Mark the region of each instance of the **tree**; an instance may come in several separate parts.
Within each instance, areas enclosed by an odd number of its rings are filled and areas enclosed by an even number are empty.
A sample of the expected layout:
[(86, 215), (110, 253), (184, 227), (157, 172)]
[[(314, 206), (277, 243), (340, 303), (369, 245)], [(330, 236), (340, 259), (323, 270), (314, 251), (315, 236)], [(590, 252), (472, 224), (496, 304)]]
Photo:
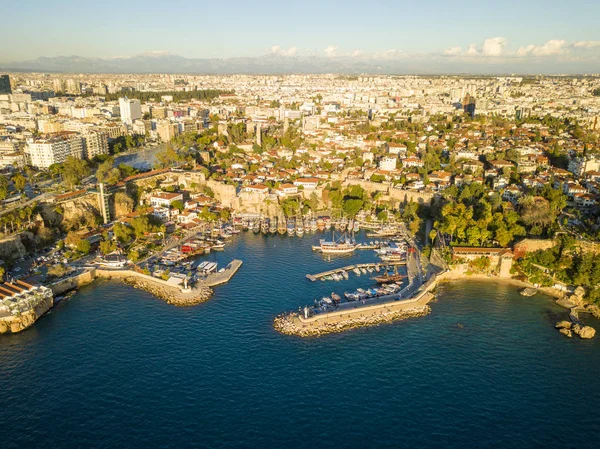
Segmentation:
[(13, 177), (12, 179), (14, 186), (17, 191), (22, 192), (26, 186), (27, 182), (26, 178), (20, 173), (16, 173)]
[(100, 242), (99, 247), (100, 251), (104, 254), (109, 254), (115, 251), (116, 249), (116, 243), (112, 240), (102, 240), (104, 241)]
[(345, 201), (344, 200), (343, 209), (344, 211), (348, 216), (353, 217), (362, 209), (364, 202), (362, 199), (356, 199), (352, 198)]
[(78, 159), (70, 155), (62, 165), (61, 170), (62, 175), (65, 182), (70, 188), (72, 188), (79, 184), (84, 177), (89, 175), (90, 171), (89, 167), (87, 162), (81, 159)]
[(171, 207), (180, 211), (180, 212), (184, 210), (185, 206), (182, 200), (176, 200), (171, 203)]
[(173, 146), (169, 144), (162, 150), (156, 153), (157, 164), (156, 162), (157, 168), (167, 168), (180, 163), (184, 161), (184, 158), (177, 152)]
[(8, 189), (9, 185), (7, 180), (5, 176), (1, 175), (0, 176), (0, 200), (3, 200), (7, 198), (8, 194)]
[(113, 228), (114, 235), (121, 244), (125, 245), (130, 243), (132, 239), (134, 232), (131, 228), (126, 225), (122, 223), (116, 222)]
[(77, 244), (76, 247), (77, 251), (83, 254), (84, 255), (88, 255), (90, 251), (91, 247), (91, 246), (90, 242), (86, 239), (80, 239)]

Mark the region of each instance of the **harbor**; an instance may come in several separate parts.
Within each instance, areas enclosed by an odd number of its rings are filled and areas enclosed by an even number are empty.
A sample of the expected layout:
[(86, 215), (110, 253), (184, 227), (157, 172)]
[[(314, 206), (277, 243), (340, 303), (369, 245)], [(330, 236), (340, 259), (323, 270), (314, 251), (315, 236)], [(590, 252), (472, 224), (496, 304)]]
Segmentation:
[[(363, 274), (365, 275), (374, 271), (378, 273), (384, 268), (403, 266), (406, 265), (406, 261), (393, 261), (395, 262), (383, 263), (376, 262), (368, 263), (362, 263), (350, 265), (314, 274), (306, 274), (306, 278), (314, 282), (318, 280), (322, 280), (330, 276), (343, 273), (348, 273), (352, 272), (357, 275)], [(357, 269), (359, 273), (356, 272)]]

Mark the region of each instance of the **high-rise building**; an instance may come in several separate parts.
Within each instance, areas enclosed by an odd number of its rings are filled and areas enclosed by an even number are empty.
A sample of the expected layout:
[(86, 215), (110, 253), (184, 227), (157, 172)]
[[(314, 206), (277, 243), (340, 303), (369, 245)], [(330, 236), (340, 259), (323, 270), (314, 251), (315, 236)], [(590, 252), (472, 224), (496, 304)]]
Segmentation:
[(80, 94), (81, 92), (81, 84), (79, 81), (72, 79), (68, 79), (66, 83), (66, 92), (72, 94)]
[(84, 141), (80, 135), (75, 133), (65, 133), (63, 135), (46, 139), (30, 139), (25, 149), (25, 153), (29, 164), (38, 168), (47, 168), (56, 163), (63, 163), (70, 156), (80, 159), (83, 157)]
[(167, 121), (163, 121), (157, 124), (157, 133), (163, 142), (169, 142), (177, 135), (179, 130), (177, 124)]
[(469, 94), (467, 94), (464, 99), (463, 103), (463, 107), (464, 113), (469, 115), (472, 119), (475, 115), (475, 111), (476, 107), (475, 97)]
[(108, 139), (107, 134), (98, 131), (92, 130), (84, 135), (84, 155), (86, 159), (93, 159), (95, 156), (109, 153)]
[(4, 95), (11, 94), (12, 92), (9, 75), (0, 75), (0, 95)]
[(120, 113), (122, 122), (129, 124), (132, 124), (133, 121), (142, 118), (141, 105), (140, 101), (135, 99), (129, 99), (126, 97), (120, 97), (119, 100)]

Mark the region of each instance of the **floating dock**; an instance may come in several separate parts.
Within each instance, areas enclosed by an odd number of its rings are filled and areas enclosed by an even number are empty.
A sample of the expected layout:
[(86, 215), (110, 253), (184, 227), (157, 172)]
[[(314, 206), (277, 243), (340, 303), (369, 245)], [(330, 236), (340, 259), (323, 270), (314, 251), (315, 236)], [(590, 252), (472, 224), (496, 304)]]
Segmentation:
[(406, 265), (406, 261), (393, 261), (389, 262), (365, 263), (360, 264), (356, 264), (338, 268), (319, 273), (313, 274), (307, 274), (305, 277), (314, 282), (326, 276), (332, 275), (344, 271), (351, 271), (355, 268), (374, 268), (377, 266), (395, 266)]
[(242, 261), (235, 259), (229, 264), (228, 264), (224, 271), (209, 274), (202, 282), (205, 286), (212, 287), (223, 284), (229, 282), (242, 265)]

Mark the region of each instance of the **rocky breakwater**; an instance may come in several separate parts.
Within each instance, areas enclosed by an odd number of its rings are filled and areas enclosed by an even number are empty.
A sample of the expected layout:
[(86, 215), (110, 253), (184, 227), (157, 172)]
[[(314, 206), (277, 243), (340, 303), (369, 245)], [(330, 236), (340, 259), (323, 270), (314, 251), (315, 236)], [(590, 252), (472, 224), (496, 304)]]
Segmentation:
[(305, 337), (312, 337), (332, 333), (345, 331), (358, 327), (385, 324), (398, 320), (426, 316), (432, 311), (427, 302), (433, 298), (432, 293), (426, 293), (420, 301), (408, 304), (401, 301), (375, 306), (354, 309), (350, 311), (329, 313), (306, 319), (296, 312), (279, 315), (274, 320), (274, 328), (284, 334)]
[(53, 298), (51, 294), (41, 297), (36, 303), (35, 306), (28, 310), (17, 314), (1, 318), (0, 319), (0, 334), (17, 333), (23, 331), (31, 326), (53, 306)]
[(559, 330), (559, 332), (566, 336), (570, 338), (575, 334), (584, 339), (590, 339), (594, 337), (596, 332), (595, 329), (590, 326), (583, 326), (577, 323), (575, 324), (569, 321), (564, 320), (559, 322), (554, 327)]
[(202, 285), (184, 290), (179, 287), (171, 286), (158, 282), (141, 278), (137, 276), (129, 276), (123, 278), (123, 282), (136, 288), (144, 290), (156, 297), (165, 301), (170, 304), (178, 306), (192, 306), (203, 302), (207, 300), (211, 297), (213, 292), (211, 288)]

